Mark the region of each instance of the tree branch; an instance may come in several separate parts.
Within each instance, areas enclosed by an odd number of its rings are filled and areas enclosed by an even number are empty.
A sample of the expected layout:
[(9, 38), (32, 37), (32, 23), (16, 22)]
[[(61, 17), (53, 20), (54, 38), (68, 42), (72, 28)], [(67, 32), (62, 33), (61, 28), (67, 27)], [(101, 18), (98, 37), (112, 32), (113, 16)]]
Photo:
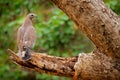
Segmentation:
[(57, 6), (62, 10), (76, 23), (80, 30), (86, 34), (91, 41), (93, 41), (93, 42), (100, 51), (108, 56), (114, 57), (116, 58), (120, 58), (120, 18), (104, 4), (103, 0), (50, 0)]
[(15, 54), (16, 53), (11, 50), (9, 48), (8, 51), (10, 53), (11, 57), (12, 60), (16, 62), (16, 63), (20, 65), (28, 68), (31, 69), (35, 70), (41, 73), (56, 74), (54, 75), (65, 76), (72, 77), (74, 74), (74, 65), (77, 60), (77, 57), (69, 58), (63, 58), (59, 57), (51, 56), (45, 54), (37, 53), (33, 52), (32, 55), (32, 59), (31, 59), (28, 61), (24, 61)]
[(93, 52), (93, 54), (79, 54), (79, 57), (67, 58), (63, 58), (59, 57), (51, 56), (45, 54), (37, 53), (33, 52), (32, 54), (32, 58), (30, 60), (26, 61), (24, 61), (15, 54), (12, 50), (8, 49), (9, 54), (10, 52), (11, 58), (11, 59), (17, 63), (18, 64), (22, 66), (36, 71), (42, 73), (52, 74), (60, 76), (73, 77), (74, 75), (75, 80), (78, 78), (82, 78), (84, 80), (88, 80), (92, 79), (97, 80), (102, 80), (102, 79), (106, 80), (110, 79), (112, 80), (116, 80), (120, 79), (120, 73), (119, 75), (120, 69), (119, 71), (120, 67), (120, 61), (118, 60), (113, 59), (106, 56), (102, 54), (98, 51)]

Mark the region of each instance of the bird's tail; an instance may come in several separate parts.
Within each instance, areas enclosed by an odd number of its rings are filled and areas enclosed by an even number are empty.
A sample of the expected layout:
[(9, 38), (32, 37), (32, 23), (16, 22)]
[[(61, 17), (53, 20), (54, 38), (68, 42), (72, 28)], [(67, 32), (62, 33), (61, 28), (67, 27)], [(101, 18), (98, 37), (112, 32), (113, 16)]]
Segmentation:
[(23, 47), (22, 56), (23, 61), (24, 60), (28, 60), (31, 59), (31, 49), (28, 47)]

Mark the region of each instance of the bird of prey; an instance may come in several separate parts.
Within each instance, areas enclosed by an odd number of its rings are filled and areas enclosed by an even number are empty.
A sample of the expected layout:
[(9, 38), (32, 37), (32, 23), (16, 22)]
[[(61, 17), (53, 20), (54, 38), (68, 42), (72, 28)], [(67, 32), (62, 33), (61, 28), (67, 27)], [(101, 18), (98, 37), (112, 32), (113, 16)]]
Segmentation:
[(36, 39), (36, 33), (35, 29), (33, 25), (34, 21), (33, 21), (36, 16), (37, 15), (33, 13), (29, 13), (26, 17), (24, 22), (21, 27), (19, 27), (17, 34), (17, 42), (19, 51), (18, 52), (18, 56), (22, 58), (24, 60), (29, 60), (31, 57), (31, 50), (33, 47), (35, 43)]

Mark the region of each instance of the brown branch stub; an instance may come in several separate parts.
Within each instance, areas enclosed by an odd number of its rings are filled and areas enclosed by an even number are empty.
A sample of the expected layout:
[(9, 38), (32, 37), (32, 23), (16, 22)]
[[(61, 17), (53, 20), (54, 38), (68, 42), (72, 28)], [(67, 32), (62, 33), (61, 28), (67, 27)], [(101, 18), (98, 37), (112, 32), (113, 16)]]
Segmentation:
[(53, 74), (61, 76), (67, 76), (72, 77), (74, 74), (74, 65), (77, 60), (77, 57), (69, 58), (63, 58), (59, 57), (51, 56), (45, 54), (37, 53), (33, 52), (32, 54), (32, 58), (28, 61), (24, 61), (19, 57), (15, 54), (16, 53), (11, 50), (9, 48), (8, 50), (12, 58), (10, 58), (18, 64), (25, 67), (29, 68), (33, 70), (35, 70), (41, 73), (46, 73)]
[[(98, 51), (96, 51), (92, 54), (79, 54), (78, 60), (74, 66), (75, 71), (74, 80), (82, 80), (80, 79), (87, 80), (104, 80), (102, 79), (107, 80), (119, 80), (120, 78), (120, 73), (119, 75), (120, 71), (119, 69), (120, 67), (119, 61), (120, 63), (120, 61), (106, 56), (106, 55), (100, 53), (100, 51), (96, 50)], [(115, 67), (116, 66), (118, 67)]]
[(7, 49), (7, 50), (11, 56), (10, 58), (13, 60), (15, 60), (17, 62), (21, 62), (23, 60), (19, 58), (15, 53), (15, 52), (10, 49)]

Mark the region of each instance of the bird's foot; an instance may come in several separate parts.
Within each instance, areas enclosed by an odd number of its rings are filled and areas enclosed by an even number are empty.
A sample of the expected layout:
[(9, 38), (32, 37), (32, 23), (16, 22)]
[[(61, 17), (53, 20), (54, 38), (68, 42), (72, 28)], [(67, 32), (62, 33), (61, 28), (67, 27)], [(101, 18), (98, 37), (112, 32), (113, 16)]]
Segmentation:
[(28, 55), (21, 58), (25, 61), (27, 61), (31, 59), (31, 55)]

